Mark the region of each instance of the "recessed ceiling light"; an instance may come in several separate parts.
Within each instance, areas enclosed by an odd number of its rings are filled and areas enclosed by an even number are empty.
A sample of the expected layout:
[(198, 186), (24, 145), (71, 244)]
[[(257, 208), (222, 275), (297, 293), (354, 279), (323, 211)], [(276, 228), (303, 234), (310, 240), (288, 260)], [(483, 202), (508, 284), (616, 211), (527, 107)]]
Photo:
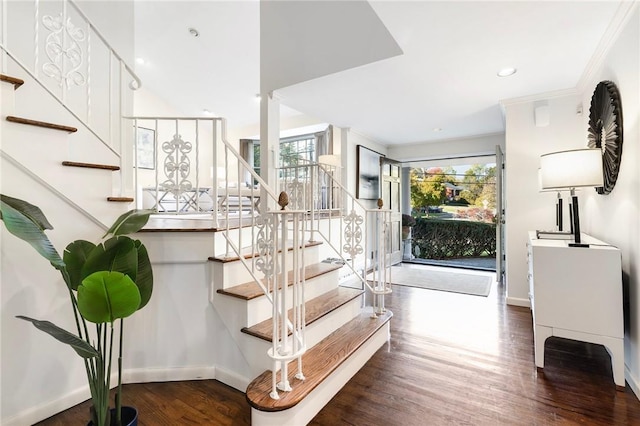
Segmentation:
[(508, 68), (504, 68), (498, 71), (497, 76), (501, 77), (505, 77), (510, 76), (516, 73), (517, 71), (517, 69), (512, 67), (506, 67)]
[(194, 28), (189, 28), (188, 30), (190, 34), (194, 37), (198, 37), (200, 35), (198, 30)]
[(260, 94), (256, 94), (255, 97), (256, 102), (260, 102), (261, 100), (261, 96)]
[(204, 109), (202, 110), (203, 114), (207, 115), (212, 116), (213, 114), (210, 110), (206, 109)]
[(141, 57), (137, 57), (139, 58), (136, 58), (136, 63), (141, 64), (139, 65), (144, 65), (146, 61), (145, 60), (145, 59)]
[(437, 127), (436, 127), (432, 129), (434, 130), (432, 131), (436, 132), (440, 132), (444, 129)]

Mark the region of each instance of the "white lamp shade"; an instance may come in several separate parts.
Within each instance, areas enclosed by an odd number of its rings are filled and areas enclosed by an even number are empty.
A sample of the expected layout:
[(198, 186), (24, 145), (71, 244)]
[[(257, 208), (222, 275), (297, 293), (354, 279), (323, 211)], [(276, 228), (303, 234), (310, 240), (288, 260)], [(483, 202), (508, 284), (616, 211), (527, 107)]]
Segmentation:
[(583, 149), (571, 150), (545, 154), (540, 157), (540, 169), (541, 189), (544, 190), (562, 188), (595, 187), (603, 186), (603, 177), (602, 154), (601, 150), (597, 148), (594, 149), (587, 148)]
[(327, 165), (338, 167), (341, 165), (340, 162), (340, 157), (337, 155), (328, 154), (326, 155), (322, 155), (318, 156), (318, 163), (322, 164)]

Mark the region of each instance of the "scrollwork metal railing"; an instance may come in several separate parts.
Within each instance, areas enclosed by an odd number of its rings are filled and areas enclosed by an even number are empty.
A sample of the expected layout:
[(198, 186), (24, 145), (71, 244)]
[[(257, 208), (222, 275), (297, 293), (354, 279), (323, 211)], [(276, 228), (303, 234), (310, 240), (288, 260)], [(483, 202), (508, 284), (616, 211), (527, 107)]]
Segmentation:
[(384, 295), (391, 293), (390, 276), (392, 237), (390, 222), (391, 211), (383, 208), (379, 199), (378, 209), (369, 209), (357, 199), (343, 186), (338, 177), (338, 168), (334, 166), (301, 161), (297, 164), (279, 168), (280, 190), (292, 190), (290, 202), (295, 208), (307, 211), (310, 224), (308, 232), (312, 241), (319, 236), (328, 244), (366, 289), (372, 293), (373, 315), (384, 313)]
[[(121, 156), (126, 146), (130, 146), (130, 141), (124, 140), (121, 116), (126, 115), (133, 96), (123, 88), (135, 90), (141, 87), (141, 81), (132, 68), (108, 42), (103, 35), (73, 0), (43, 1), (37, 0), (17, 2), (2, 0), (2, 30), (0, 34), (1, 67), (4, 73), (25, 72), (62, 105), (98, 139), (115, 154)], [(20, 22), (12, 26), (10, 38), (7, 29), (10, 22)]]

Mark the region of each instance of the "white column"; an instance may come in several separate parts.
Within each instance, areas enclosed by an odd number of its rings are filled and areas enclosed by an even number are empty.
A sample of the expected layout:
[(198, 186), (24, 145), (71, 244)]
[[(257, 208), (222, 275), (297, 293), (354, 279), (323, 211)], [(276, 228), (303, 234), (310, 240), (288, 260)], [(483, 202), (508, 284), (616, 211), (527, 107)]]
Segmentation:
[(411, 214), (411, 203), (410, 176), (410, 167), (402, 167), (401, 176), (401, 192), (402, 190), (401, 198), (401, 210), (403, 214)]
[[(261, 176), (269, 186), (277, 192), (277, 171), (279, 154), (280, 114), (280, 101), (271, 93), (261, 93), (260, 145), (261, 160), (260, 164)], [(263, 189), (261, 196), (261, 200), (265, 200), (268, 204), (263, 207), (275, 209), (275, 201), (268, 198), (266, 193)]]

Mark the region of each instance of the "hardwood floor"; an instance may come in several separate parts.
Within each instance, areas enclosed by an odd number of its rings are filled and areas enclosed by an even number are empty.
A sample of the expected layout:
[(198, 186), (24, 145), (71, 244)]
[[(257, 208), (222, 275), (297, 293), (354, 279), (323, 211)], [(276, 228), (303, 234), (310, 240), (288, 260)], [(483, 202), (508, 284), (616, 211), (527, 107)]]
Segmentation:
[[(377, 352), (365, 366), (330, 402), (312, 421), (312, 425), (560, 425), (578, 424), (595, 425), (640, 425), (640, 403), (628, 386), (624, 392), (617, 392), (612, 377), (609, 357), (604, 347), (555, 338), (547, 340), (546, 368), (539, 374), (534, 366), (531, 315), (528, 308), (505, 306), (503, 290), (494, 286), (488, 298), (396, 286), (386, 305), (393, 311), (391, 342)], [(141, 410), (139, 425), (246, 425), (250, 423), (250, 410), (243, 394), (215, 381), (192, 381), (186, 382), (126, 385), (125, 401)], [(86, 425), (88, 404), (84, 403), (38, 424), (43, 425)]]

